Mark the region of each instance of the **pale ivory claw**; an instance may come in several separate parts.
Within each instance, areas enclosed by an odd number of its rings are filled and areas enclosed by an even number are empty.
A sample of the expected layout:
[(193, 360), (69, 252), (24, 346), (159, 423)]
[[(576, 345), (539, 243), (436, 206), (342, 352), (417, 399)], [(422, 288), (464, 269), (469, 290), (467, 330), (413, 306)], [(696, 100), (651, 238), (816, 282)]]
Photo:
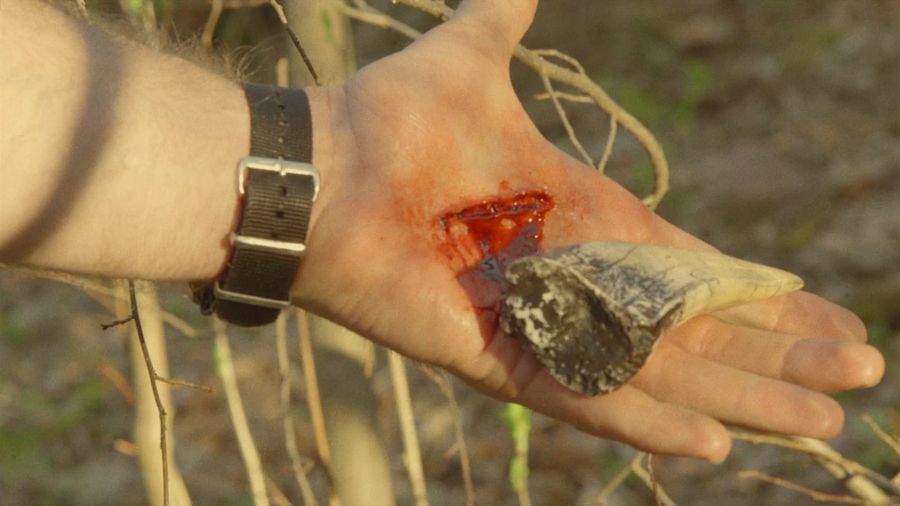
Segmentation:
[(510, 336), (525, 341), (554, 378), (571, 389), (590, 395), (611, 392), (629, 380), (646, 361), (659, 337), (669, 328), (698, 315), (794, 291), (802, 287), (802, 280), (791, 273), (716, 253), (682, 250), (648, 244), (603, 241), (580, 244), (518, 259), (507, 267), (506, 276), (511, 285), (504, 297), (501, 310), (501, 328)]

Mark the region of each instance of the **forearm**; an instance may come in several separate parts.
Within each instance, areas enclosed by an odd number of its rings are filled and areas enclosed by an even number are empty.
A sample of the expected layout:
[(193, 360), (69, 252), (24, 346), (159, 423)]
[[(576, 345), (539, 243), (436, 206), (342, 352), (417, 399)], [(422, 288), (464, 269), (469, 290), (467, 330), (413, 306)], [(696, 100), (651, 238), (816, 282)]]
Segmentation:
[[(100, 275), (160, 279), (210, 279), (223, 267), (228, 251), (228, 235), (235, 225), (238, 202), (234, 172), (240, 159), (249, 153), (249, 114), (241, 86), (176, 57), (156, 52), (83, 23), (37, 1), (4, 1), (0, 18), (0, 108), (3, 112), (0, 149), (0, 261)], [(317, 97), (313, 105), (314, 119), (323, 112)], [(324, 129), (316, 129), (319, 143), (326, 142)]]

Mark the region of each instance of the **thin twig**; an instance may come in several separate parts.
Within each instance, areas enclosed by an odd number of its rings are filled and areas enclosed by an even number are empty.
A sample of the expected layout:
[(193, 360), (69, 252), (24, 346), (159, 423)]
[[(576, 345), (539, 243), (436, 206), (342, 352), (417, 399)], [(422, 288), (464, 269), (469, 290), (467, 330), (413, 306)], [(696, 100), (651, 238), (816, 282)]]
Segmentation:
[[(617, 133), (618, 122), (615, 113), (609, 113), (609, 131), (606, 143), (601, 159), (595, 166), (600, 173), (604, 173), (608, 162), (612, 152)], [(537, 100), (552, 100), (557, 104), (557, 98), (569, 101), (575, 103), (594, 103), (593, 99), (586, 95), (581, 95), (563, 92), (554, 89), (551, 92), (547, 92), (535, 95), (533, 98)]]
[(284, 9), (279, 0), (270, 0), (270, 4), (277, 14), (283, 25), (283, 27), (300, 55), (306, 67), (310, 73), (316, 86), (321, 86), (318, 74), (316, 72), (308, 55), (304, 49), (296, 33), (291, 28), (287, 19)]
[(132, 314), (125, 318), (112, 321), (108, 323), (101, 323), (100, 325), (102, 330), (107, 330), (114, 327), (128, 323), (134, 320), (134, 315)]
[(738, 471), (738, 476), (742, 478), (754, 478), (802, 493), (811, 499), (818, 502), (827, 502), (860, 505), (871, 505), (878, 504), (854, 497), (845, 495), (836, 495), (814, 490), (786, 480), (753, 470)]
[(128, 280), (128, 287), (131, 309), (131, 318), (134, 322), (141, 350), (147, 369), (154, 399), (159, 416), (160, 434), (160, 443), (162, 467), (163, 493), (163, 506), (169, 506), (169, 483), (168, 452), (166, 434), (166, 419), (167, 413), (162, 403), (157, 384), (159, 377), (153, 365), (144, 335), (139, 313), (134, 280)]
[(269, 502), (261, 460), (252, 436), (243, 406), (238, 386), (225, 324), (216, 318), (212, 320), (215, 335), (214, 350), (216, 370), (221, 380), (239, 448), (247, 472), (254, 504), (258, 506), (268, 506)]
[[(818, 462), (835, 478), (844, 482), (845, 486), (855, 495), (865, 501), (882, 504), (886, 504), (890, 501), (889, 497), (866, 477), (861, 475), (852, 473), (841, 465), (817, 457)], [(815, 439), (795, 436), (792, 439), (811, 450), (821, 454), (826, 454), (841, 458), (842, 455), (825, 442)]]
[(86, 2), (85, 0), (76, 0), (76, 3), (80, 12), (85, 18), (85, 19), (89, 18), (89, 13), (87, 9)]
[(574, 103), (587, 104), (593, 104), (594, 100), (588, 95), (569, 93), (556, 90), (552, 93), (547, 92), (535, 94), (532, 98), (536, 100), (550, 100), (554, 95), (558, 98)]
[(648, 471), (641, 466), (640, 462), (647, 454), (643, 452), (639, 452), (638, 454), (641, 458), (632, 461), (631, 468), (635, 475), (642, 480), (649, 489), (653, 492), (657, 502), (667, 506), (675, 506), (674, 502), (662, 487), (654, 485), (654, 481)]
[(452, 381), (444, 370), (436, 371), (431, 368), (421, 363), (420, 368), (426, 376), (436, 383), (443, 394), (447, 398), (453, 417), (455, 437), (455, 443), (454, 448), (459, 452), (461, 470), (466, 496), (466, 502), (467, 506), (472, 506), (476, 503), (475, 496), (474, 487), (471, 475), (471, 466), (461, 418), (461, 411), (459, 407), (453, 390)]
[(403, 358), (395, 352), (389, 350), (389, 367), (395, 395), (398, 414), (402, 437), (405, 450), (405, 461), (413, 493), (414, 501), (417, 506), (428, 505), (424, 475), (421, 458), (421, 454), (416, 433), (408, 382)]
[(581, 143), (577, 136), (565, 110), (562, 106), (549, 79), (545, 73), (539, 73), (542, 83), (550, 97), (559, 118), (571, 142), (587, 164), (594, 166), (594, 160), (587, 152)]
[(652, 485), (651, 490), (654, 496), (655, 500), (657, 506), (661, 506), (660, 493), (660, 488), (658, 480), (656, 478), (655, 472), (653, 464), (653, 453), (648, 453), (646, 457), (646, 465), (649, 477)]
[(825, 451), (822, 447), (814, 448), (808, 444), (797, 440), (768, 434), (755, 434), (743, 432), (728, 431), (732, 439), (745, 441), (754, 444), (767, 444), (796, 450), (839, 465), (850, 474), (859, 475), (870, 479), (886, 490), (894, 494), (900, 494), (900, 486), (893, 483), (887, 478), (864, 466), (843, 456), (829, 447), (830, 451)]
[(885, 432), (874, 420), (870, 415), (863, 415), (861, 418), (870, 428), (875, 434), (881, 440), (894, 450), (894, 452), (900, 455), (900, 439)]
[(134, 390), (119, 370), (103, 358), (97, 367), (98, 372), (111, 383), (114, 387), (123, 397), (129, 406), (134, 406), (135, 402), (135, 395)]
[(304, 310), (296, 309), (296, 318), (298, 333), (298, 343), (307, 394), (307, 402), (314, 433), (317, 451), (326, 471), (330, 473), (330, 450), (325, 427), (324, 418), (318, 384), (315, 364), (307, 315)]
[(617, 134), (618, 122), (616, 115), (612, 113), (609, 116), (609, 131), (606, 144), (601, 159), (597, 165), (597, 169), (601, 174), (604, 173), (608, 162), (610, 158)]
[(633, 467), (640, 464), (639, 463), (644, 454), (637, 452), (630, 463), (622, 468), (599, 493), (595, 499), (595, 503), (599, 505), (605, 505), (608, 498), (618, 487), (622, 485), (625, 481), (633, 472)]
[(294, 476), (301, 491), (305, 506), (315, 506), (317, 503), (309, 482), (298, 450), (291, 407), (291, 380), (292, 376), (287, 349), (287, 323), (286, 312), (282, 312), (276, 321), (276, 345), (281, 383), (280, 394), (280, 403), (285, 441), (285, 446), (291, 463)]
[(541, 57), (550, 58), (556, 58), (561, 60), (570, 65), (574, 71), (582, 75), (587, 75), (585, 69), (577, 59), (556, 49), (534, 49), (533, 51)]
[(171, 386), (184, 387), (201, 391), (208, 394), (212, 394), (215, 390), (209, 386), (172, 378), (168, 378), (157, 375), (156, 380), (168, 384)]
[(343, 14), (353, 19), (378, 27), (393, 30), (411, 39), (416, 39), (422, 35), (418, 30), (371, 7), (363, 1), (355, 1), (357, 7), (353, 7), (347, 4), (343, 3), (338, 4)]
[(209, 14), (205, 23), (203, 31), (201, 35), (201, 43), (204, 48), (209, 49), (213, 48), (213, 36), (224, 8), (223, 0), (211, 0), (211, 5)]
[(266, 483), (268, 492), (272, 499), (273, 506), (292, 506), (290, 501), (284, 493), (270, 477), (266, 475)]

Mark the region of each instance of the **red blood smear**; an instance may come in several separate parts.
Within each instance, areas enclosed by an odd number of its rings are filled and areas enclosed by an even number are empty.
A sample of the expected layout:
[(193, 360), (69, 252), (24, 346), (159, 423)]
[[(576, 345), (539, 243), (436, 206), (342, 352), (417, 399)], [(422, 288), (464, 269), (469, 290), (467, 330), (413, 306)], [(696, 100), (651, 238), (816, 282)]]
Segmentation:
[[(478, 315), (480, 326), (487, 343), (497, 329), (499, 303), (507, 284), (504, 274), (507, 265), (517, 258), (536, 253), (539, 249), (543, 234), (544, 215), (554, 207), (553, 199), (543, 192), (525, 192), (513, 197), (487, 201), (441, 216), (440, 221), (452, 250), (461, 256), (469, 267), (458, 275), (458, 279), (468, 294)], [(472, 244), (478, 249), (477, 258), (472, 259)]]

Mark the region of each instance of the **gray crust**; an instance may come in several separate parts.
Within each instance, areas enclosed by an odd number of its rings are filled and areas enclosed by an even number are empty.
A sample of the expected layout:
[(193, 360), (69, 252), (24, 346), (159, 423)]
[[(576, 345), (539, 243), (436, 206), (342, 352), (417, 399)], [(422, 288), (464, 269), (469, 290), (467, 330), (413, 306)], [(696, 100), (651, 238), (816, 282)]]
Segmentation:
[[(607, 255), (596, 254), (597, 243), (587, 243), (563, 249), (549, 250), (540, 255), (521, 258), (509, 264), (506, 275), (512, 287), (505, 295), (501, 309), (501, 327), (509, 336), (524, 341), (553, 376), (564, 385), (576, 391), (590, 395), (612, 392), (630, 379), (647, 360), (659, 336), (679, 309), (685, 287), (675, 292), (667, 281), (665, 273), (622, 262), (634, 249), (625, 251), (621, 258), (610, 260)], [(699, 277), (696, 284), (710, 282)]]

